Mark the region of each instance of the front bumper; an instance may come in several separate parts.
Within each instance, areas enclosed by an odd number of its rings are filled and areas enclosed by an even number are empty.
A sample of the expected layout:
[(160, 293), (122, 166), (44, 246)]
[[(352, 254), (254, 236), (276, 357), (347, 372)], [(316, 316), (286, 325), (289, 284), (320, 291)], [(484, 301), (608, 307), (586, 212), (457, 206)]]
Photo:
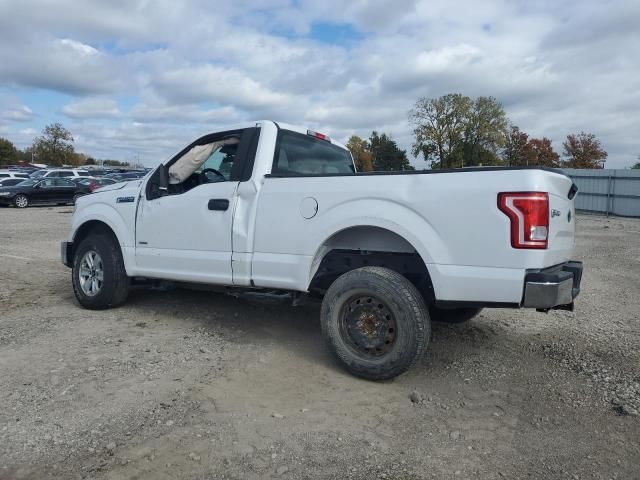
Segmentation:
[(579, 293), (583, 268), (582, 262), (575, 261), (571, 261), (556, 266), (541, 270), (527, 273), (525, 277), (524, 295), (523, 306), (540, 310), (559, 309), (573, 310), (573, 302)]
[(63, 264), (71, 269), (73, 259), (72, 255), (73, 249), (73, 242), (63, 241), (61, 244), (61, 259)]

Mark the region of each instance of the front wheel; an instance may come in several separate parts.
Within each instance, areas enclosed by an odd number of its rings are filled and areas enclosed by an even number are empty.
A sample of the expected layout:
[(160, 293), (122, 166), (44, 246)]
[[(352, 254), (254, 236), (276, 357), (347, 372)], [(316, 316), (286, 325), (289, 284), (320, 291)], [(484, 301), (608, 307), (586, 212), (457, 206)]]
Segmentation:
[(345, 273), (332, 284), (324, 298), (321, 310), (322, 330), (329, 347), (347, 371), (359, 377), (372, 380), (383, 380), (395, 377), (407, 371), (425, 352), (430, 336), (430, 317), (422, 296), (411, 282), (395, 271), (380, 267), (364, 267)]
[(14, 205), (18, 208), (25, 208), (29, 206), (29, 200), (27, 196), (22, 194), (18, 194), (14, 199)]
[(129, 289), (129, 278), (127, 277), (120, 248), (115, 239), (105, 235), (92, 234), (80, 242), (75, 252), (72, 273), (72, 280), (74, 292), (77, 299), (82, 306), (89, 309), (104, 309), (120, 305), (126, 300)]

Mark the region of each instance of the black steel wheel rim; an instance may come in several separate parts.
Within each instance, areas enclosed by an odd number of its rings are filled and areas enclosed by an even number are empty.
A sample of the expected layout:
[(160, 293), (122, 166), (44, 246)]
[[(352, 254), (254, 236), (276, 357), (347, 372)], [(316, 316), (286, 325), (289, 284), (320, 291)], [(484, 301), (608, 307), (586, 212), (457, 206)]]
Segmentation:
[(344, 303), (340, 311), (339, 326), (341, 336), (352, 350), (359, 356), (365, 358), (375, 358), (384, 356), (393, 348), (397, 335), (397, 323), (394, 315), (385, 302), (375, 296), (364, 293), (352, 296)]

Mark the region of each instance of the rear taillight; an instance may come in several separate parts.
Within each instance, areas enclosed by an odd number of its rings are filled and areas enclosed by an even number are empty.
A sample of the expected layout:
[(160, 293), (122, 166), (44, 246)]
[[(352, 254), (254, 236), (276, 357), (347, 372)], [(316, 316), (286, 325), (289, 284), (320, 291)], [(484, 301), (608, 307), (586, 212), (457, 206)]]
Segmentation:
[(498, 194), (498, 208), (509, 217), (510, 221), (511, 244), (513, 248), (526, 249), (546, 249), (548, 244), (549, 222), (549, 203), (548, 194), (544, 192), (504, 192)]
[(88, 189), (91, 194), (95, 189), (99, 187), (99, 185), (95, 182), (91, 182), (89, 185)]

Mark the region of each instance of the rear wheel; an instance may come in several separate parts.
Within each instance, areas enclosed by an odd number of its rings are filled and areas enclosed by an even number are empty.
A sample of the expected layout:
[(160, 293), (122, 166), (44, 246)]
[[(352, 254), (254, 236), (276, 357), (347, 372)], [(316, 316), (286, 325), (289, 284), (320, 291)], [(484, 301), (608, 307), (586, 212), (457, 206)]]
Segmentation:
[(25, 208), (29, 206), (29, 200), (27, 196), (23, 194), (18, 194), (14, 199), (14, 205), (18, 208)]
[(72, 273), (72, 279), (75, 296), (83, 307), (90, 309), (104, 309), (120, 305), (126, 300), (129, 289), (129, 278), (127, 277), (120, 248), (116, 240), (106, 235), (91, 234), (81, 242), (75, 252)]
[(373, 380), (382, 380), (392, 378), (405, 372), (419, 359), (425, 350), (430, 336), (430, 321), (427, 308), (421, 295), (412, 283), (395, 271), (380, 267), (364, 267), (345, 273), (332, 284), (324, 298), (321, 311), (322, 330), (330, 349), (348, 372), (360, 377)]
[(452, 324), (458, 324), (466, 322), (476, 317), (482, 310), (482, 308), (467, 308), (445, 309), (439, 308), (432, 306), (429, 309), (432, 320), (436, 322), (440, 322)]

